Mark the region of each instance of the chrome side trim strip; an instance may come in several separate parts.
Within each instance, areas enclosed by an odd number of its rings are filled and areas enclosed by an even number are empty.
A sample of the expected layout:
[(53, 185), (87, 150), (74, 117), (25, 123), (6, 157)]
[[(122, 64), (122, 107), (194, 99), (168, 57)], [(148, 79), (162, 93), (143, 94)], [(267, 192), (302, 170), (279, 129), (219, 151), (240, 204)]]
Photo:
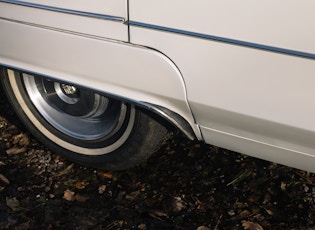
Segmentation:
[(177, 29), (160, 26), (145, 23), (134, 21), (129, 21), (125, 23), (131, 25), (129, 26), (134, 26), (151, 29), (167, 32), (184, 35), (203, 39), (226, 43), (252, 48), (268, 51), (284, 54), (301, 57), (311, 59), (315, 59), (315, 54), (299, 51), (293, 50), (277, 47), (260, 44), (249, 42), (233, 39), (227, 38), (211, 35), (199, 33), (188, 31)]
[[(26, 22), (17, 20), (0, 17), (0, 21), (2, 20), (15, 23), (23, 24), (25, 25), (37, 27), (45, 29), (52, 30), (57, 32), (61, 32), (70, 34), (74, 35), (83, 36), (88, 38), (92, 38), (105, 41), (118, 42), (120, 43), (124, 41), (120, 40), (105, 37), (94, 35), (84, 33), (80, 32), (77, 32), (65, 29), (62, 29), (54, 27), (42, 25), (39, 24)], [(1, 62), (0, 64), (1, 66)]]
[(87, 12), (75, 10), (68, 9), (50, 6), (33, 3), (21, 1), (13, 0), (0, 0), (0, 2), (17, 5), (28, 7), (30, 7), (39, 9), (46, 10), (63, 13), (76, 15), (105, 20), (115, 21), (124, 23), (125, 21), (126, 20), (122, 17), (107, 15), (100, 14)]

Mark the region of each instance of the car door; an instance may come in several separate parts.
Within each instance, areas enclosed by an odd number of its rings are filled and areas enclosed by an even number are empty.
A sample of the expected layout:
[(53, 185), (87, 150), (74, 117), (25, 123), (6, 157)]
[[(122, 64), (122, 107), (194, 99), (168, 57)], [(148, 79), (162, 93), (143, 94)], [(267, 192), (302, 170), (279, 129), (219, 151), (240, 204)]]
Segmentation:
[(10, 0), (0, 0), (0, 14), (3, 19), (21, 22), (36, 26), (46, 27), (49, 29), (62, 30), (102, 37), (118, 40), (127, 41), (128, 39), (128, 27), (124, 23), (127, 17), (127, 0), (96, 0), (92, 1), (82, 0), (71, 1), (55, 0), (28, 0), (24, 1)]

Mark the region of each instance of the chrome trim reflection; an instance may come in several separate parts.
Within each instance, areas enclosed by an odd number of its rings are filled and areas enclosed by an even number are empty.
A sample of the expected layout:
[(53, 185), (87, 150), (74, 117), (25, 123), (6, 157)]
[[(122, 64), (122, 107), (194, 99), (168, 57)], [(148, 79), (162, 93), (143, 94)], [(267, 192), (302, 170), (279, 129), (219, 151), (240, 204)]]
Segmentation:
[(83, 16), (87, 17), (100, 19), (105, 20), (120, 22), (124, 23), (125, 21), (125, 19), (123, 17), (107, 15), (94, 13), (76, 10), (67, 9), (58, 7), (50, 6), (39, 4), (21, 1), (13, 0), (0, 0), (0, 2), (17, 5), (34, 8), (45, 10), (75, 15)]
[(164, 119), (171, 124), (177, 128), (191, 140), (193, 140), (197, 139), (195, 134), (189, 123), (181, 116), (178, 114), (164, 107), (159, 106), (144, 102), (138, 102), (138, 105), (156, 114), (160, 117)]
[(61, 100), (68, 104), (74, 104), (78, 102), (79, 100), (79, 98), (77, 97), (70, 97), (65, 93), (64, 92), (62, 89), (61, 84), (57, 82), (55, 82), (54, 85), (55, 91), (57, 95), (58, 95)]
[(315, 59), (315, 54), (294, 50), (266, 45), (249, 42), (245, 41), (222, 37), (211, 35), (199, 33), (183, 30), (166, 27), (155, 25), (140, 22), (134, 21), (129, 21), (125, 23), (131, 26), (135, 26), (144, 28), (157, 30), (167, 32), (184, 35), (203, 39), (209, 40), (226, 43), (234, 45), (236, 45), (268, 51), (295, 56), (312, 59)]

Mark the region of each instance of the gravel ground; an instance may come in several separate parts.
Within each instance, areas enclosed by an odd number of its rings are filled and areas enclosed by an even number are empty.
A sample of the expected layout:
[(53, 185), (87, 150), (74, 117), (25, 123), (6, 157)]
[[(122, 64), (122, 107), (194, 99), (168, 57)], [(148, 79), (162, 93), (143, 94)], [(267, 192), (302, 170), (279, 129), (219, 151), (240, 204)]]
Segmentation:
[(248, 229), (252, 230), (271, 229), (315, 229), (315, 178), (313, 174), (253, 158), (205, 144), (187, 140), (179, 134), (173, 134), (169, 141), (151, 158), (146, 163), (122, 172), (108, 172), (74, 164), (47, 149), (37, 142), (21, 123), (9, 106), (4, 96), (0, 93), (0, 229), (146, 229)]

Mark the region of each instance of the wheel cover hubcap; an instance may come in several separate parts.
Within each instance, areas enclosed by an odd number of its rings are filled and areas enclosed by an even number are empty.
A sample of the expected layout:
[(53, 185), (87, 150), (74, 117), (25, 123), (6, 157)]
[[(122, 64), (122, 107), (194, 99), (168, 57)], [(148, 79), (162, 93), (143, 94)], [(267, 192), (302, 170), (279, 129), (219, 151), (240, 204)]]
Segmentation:
[(104, 138), (109, 138), (119, 131), (127, 115), (127, 108), (126, 104), (120, 101), (112, 99), (90, 91), (71, 85), (49, 80), (31, 75), (23, 74), (23, 79), (26, 90), (33, 104), (44, 119), (55, 128), (66, 135), (80, 140), (89, 141), (98, 140)]

